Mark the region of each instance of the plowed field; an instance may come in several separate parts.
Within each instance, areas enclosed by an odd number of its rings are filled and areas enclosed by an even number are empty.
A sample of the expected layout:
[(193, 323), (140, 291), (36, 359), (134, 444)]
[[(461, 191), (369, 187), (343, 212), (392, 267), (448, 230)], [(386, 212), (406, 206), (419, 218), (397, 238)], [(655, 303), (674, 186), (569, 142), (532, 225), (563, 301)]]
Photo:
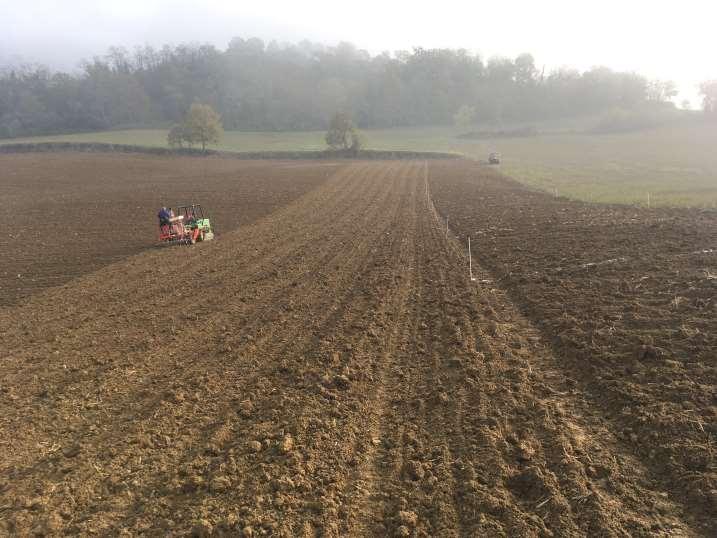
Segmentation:
[(29, 154), (5, 155), (0, 158), (0, 202), (10, 230), (0, 236), (0, 248), (4, 256), (0, 261), (0, 305), (14, 304), (41, 289), (62, 284), (76, 277), (155, 246), (157, 233), (155, 216), (160, 206), (199, 203), (209, 210), (219, 232), (224, 232), (254, 221), (293, 200), (325, 180), (329, 173), (340, 165), (329, 163), (318, 164), (274, 161), (240, 162), (222, 159), (165, 158), (141, 155), (58, 153), (39, 156)]
[[(687, 331), (700, 331), (693, 362), (683, 357), (689, 345), (662, 333), (682, 328), (665, 312), (626, 369), (623, 339), (594, 336), (587, 350), (576, 345), (590, 315), (622, 300), (576, 279), (573, 267), (586, 262), (567, 248), (604, 248), (595, 256), (603, 261), (609, 238), (596, 234), (580, 243), (567, 232), (554, 244), (550, 220), (522, 219), (531, 203), (549, 216), (557, 203), (516, 186), (472, 163), (354, 162), (307, 171), (322, 178), (308, 189), (214, 241), (189, 248), (150, 249), (28, 296), (0, 313), (0, 531), (5, 534), (264, 536), (710, 536), (714, 534), (714, 294), (704, 297), (716, 268), (709, 253), (653, 262), (654, 291), (671, 275), (670, 292), (679, 289)], [(470, 282), (461, 241), (447, 235), (436, 208), (456, 223), (455, 232), (476, 236), (480, 261)], [(518, 244), (532, 266), (516, 276), (518, 255), (498, 240), (502, 226), (524, 233)], [(715, 221), (695, 216), (691, 239), (676, 231), (673, 240), (714, 241)], [(534, 281), (553, 278), (555, 266), (534, 261), (544, 254), (561, 258), (561, 279), (527, 293)], [(646, 339), (645, 327), (613, 321), (614, 334)], [(634, 230), (608, 216), (603, 223), (620, 238)], [(560, 202), (570, 219), (583, 218), (567, 202)], [(245, 204), (228, 191), (226, 203)], [(693, 245), (674, 243), (682, 255)], [(659, 308), (638, 296), (637, 305)], [(653, 422), (645, 412), (660, 409)], [(654, 315), (635, 306), (638, 316)]]

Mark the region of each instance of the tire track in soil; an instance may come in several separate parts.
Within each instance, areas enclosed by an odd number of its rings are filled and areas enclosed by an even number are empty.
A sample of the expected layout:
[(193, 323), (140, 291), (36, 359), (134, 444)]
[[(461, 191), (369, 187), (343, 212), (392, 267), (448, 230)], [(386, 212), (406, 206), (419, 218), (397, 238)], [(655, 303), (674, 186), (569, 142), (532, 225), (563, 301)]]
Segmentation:
[[(285, 342), (286, 337), (272, 332), (262, 339), (266, 342), (254, 352), (270, 365), (268, 369), (256, 364), (257, 373), (241, 381), (247, 395), (251, 394), (251, 406), (256, 414), (270, 414), (278, 408), (285, 407), (290, 400), (292, 408), (277, 421), (281, 431), (291, 430), (298, 443), (302, 436), (298, 432), (306, 428), (305, 424), (316, 420), (314, 394), (305, 395), (306, 386), (301, 383), (308, 375), (314, 382), (320, 377), (310, 368), (305, 372), (306, 365), (297, 358), (307, 355), (319, 363), (332, 354), (321, 339), (320, 335), (343, 335), (356, 327), (356, 315), (363, 317), (374, 310), (375, 304), (365, 304), (364, 299), (354, 291), (342, 300), (328, 309), (324, 303), (310, 307), (314, 311), (304, 313), (301, 318), (316, 316), (321, 309), (329, 313), (327, 318), (307, 332), (302, 323), (295, 331), (288, 330), (289, 342), (276, 349), (276, 341)], [(270, 475), (274, 478), (245, 476), (246, 481), (238, 488), (242, 491), (259, 491), (269, 483), (276, 485), (292, 483), (289, 471), (273, 468)], [(381, 264), (369, 256), (357, 270), (350, 266), (344, 266), (343, 278), (362, 273), (367, 262), (383, 269), (387, 252), (392, 252), (389, 248), (373, 248), (374, 255), (380, 252)], [(283, 514), (265, 524), (275, 526), (277, 520), (283, 521), (285, 527), (293, 527), (292, 535), (309, 522), (305, 520), (300, 524), (292, 521), (292, 514), (295, 510), (288, 501), (283, 503)], [(218, 430), (228, 428), (235, 431), (252, 432), (252, 421), (230, 418), (225, 423), (216, 425)], [(244, 444), (238, 446), (235, 439), (227, 438), (213, 451), (222, 452), (246, 452)], [(282, 435), (272, 430), (263, 432), (266, 438), (259, 437), (270, 450), (275, 448), (276, 435), (281, 441)], [(255, 455), (250, 453), (245, 455), (236, 455), (234, 466), (250, 465)], [(384, 223), (379, 220), (376, 215), (369, 215), (369, 219), (381, 235), (387, 234)], [(394, 211), (388, 211), (385, 203), (381, 202), (375, 206), (390, 215)], [(382, 296), (372, 291), (373, 301)], [(378, 183), (384, 182), (385, 178), (380, 175), (376, 179)], [(329, 530), (334, 524), (330, 522), (325, 525)], [(252, 510), (250, 505), (244, 507), (247, 512)], [(313, 502), (301, 500), (300, 505)], [(343, 365), (342, 370), (348, 371), (348, 365)], [(345, 289), (352, 289), (344, 282)], [(298, 382), (300, 391), (296, 394)], [(333, 363), (338, 361), (332, 356)], [(366, 244), (366, 237), (361, 241)]]
[[(331, 170), (343, 167), (346, 163), (304, 164), (289, 168), (283, 161), (228, 161), (224, 159), (168, 158), (134, 155), (66, 153), (62, 155), (41, 154), (5, 156), (1, 157), (4, 174), (0, 199), (9, 212), (17, 215), (12, 233), (0, 238), (0, 249), (8, 255), (0, 264), (0, 304), (7, 306), (21, 304), (26, 298), (49, 286), (64, 284), (80, 276), (130, 256), (153, 249), (156, 226), (152, 218), (135, 222), (137, 233), (126, 235), (113, 224), (125, 222), (128, 214), (151, 216), (167, 196), (175, 200), (191, 197), (210, 208), (221, 233), (246, 225), (284, 206), (323, 182)], [(82, 221), (77, 227), (67, 224), (75, 216)], [(204, 178), (200, 187), (196, 183), (197, 176)], [(74, 231), (68, 239), (68, 225)], [(112, 204), (103, 203), (108, 198), (113, 200)], [(86, 223), (106, 223), (91, 226)]]
[[(82, 371), (84, 375), (77, 376), (80, 363), (95, 356), (101, 356), (104, 350), (112, 349), (112, 342), (93, 342), (93, 348), (77, 357), (74, 364), (69, 361), (58, 368), (61, 374), (65, 375), (66, 379), (59, 382), (55, 379), (52, 385), (54, 393), (63, 394), (74, 391), (86, 394), (92, 393), (96, 378), (103, 378), (103, 383), (112, 384), (112, 376), (122, 375), (126, 370), (134, 374), (144, 362), (148, 367), (142, 373), (148, 381), (134, 381), (133, 391), (129, 394), (120, 393), (119, 402), (113, 404), (111, 394), (103, 402), (101, 413), (120, 414), (124, 408), (139, 407), (144, 418), (148, 418), (166, 397), (160, 393), (158, 396), (151, 385), (163, 384), (170, 386), (181, 370), (185, 376), (199, 373), (195, 364), (197, 360), (201, 365), (201, 357), (217, 345), (216, 338), (211, 331), (204, 331), (198, 335), (194, 334), (188, 339), (191, 343), (191, 353), (183, 355), (183, 361), (177, 362), (174, 370), (161, 370), (166, 366), (156, 349), (163, 349), (163, 353), (171, 357), (179, 354), (182, 350), (187, 348), (187, 341), (182, 339), (178, 342), (170, 342), (172, 346), (168, 350), (165, 343), (155, 346), (155, 350), (151, 352), (150, 361), (140, 353), (130, 353), (124, 357), (125, 370), (120, 369), (116, 361), (102, 361), (99, 368), (91, 372)], [(37, 384), (45, 387), (40, 389), (41, 399), (48, 397), (47, 388), (43, 379), (37, 376), (37, 370), (43, 370), (43, 365), (39, 364), (36, 370), (28, 367), (21, 359), (14, 374), (24, 378), (33, 377), (33, 383), (26, 386), (36, 391)], [(88, 435), (87, 424), (83, 426), (69, 425), (70, 431), (76, 432), (80, 429), (79, 436)], [(203, 302), (216, 303), (221, 291), (204, 295)], [(121, 430), (111, 432), (105, 436), (104, 442), (109, 438), (120, 438), (129, 434)], [(64, 335), (64, 330), (57, 330), (52, 341), (59, 347), (63, 347), (59, 341)], [(16, 424), (22, 424), (28, 420), (27, 407), (25, 414), (16, 415)], [(39, 413), (40, 419), (30, 421), (36, 425), (43, 423), (42, 414), (48, 406), (40, 405)], [(271, 304), (285, 291), (286, 287), (277, 291), (272, 289)], [(216, 330), (217, 323), (210, 318), (204, 318), (203, 323)], [(95, 422), (85, 411), (84, 422)], [(54, 420), (49, 422), (48, 427), (51, 433), (55, 427)], [(165, 306), (171, 310), (180, 310), (173, 305)], [(21, 399), (17, 393), (13, 395), (15, 402)], [(133, 423), (139, 418), (135, 413), (131, 418)], [(67, 408), (66, 413), (70, 415), (76, 410)], [(171, 325), (183, 323), (178, 320), (173, 320)], [(35, 431), (29, 438), (40, 437)], [(97, 323), (101, 325), (104, 320), (98, 317)], [(335, 254), (330, 252), (326, 262)], [(12, 381), (11, 375), (6, 375), (7, 380)], [(57, 459), (56, 455), (50, 455), (50, 459)], [(28, 467), (26, 472), (32, 472), (32, 467)], [(9, 367), (8, 360), (2, 366)], [(14, 439), (12, 444), (16, 444), (18, 440)], [(337, 247), (329, 243), (329, 247)], [(9, 421), (8, 414), (4, 418)], [(14, 429), (17, 425), (8, 427)], [(42, 459), (38, 464), (43, 465)], [(47, 430), (43, 433), (47, 435)], [(137, 404), (138, 399), (141, 403)]]
[(410, 295), (423, 305), (408, 307), (404, 324), (420, 329), (403, 332), (413, 344), (405, 356), (400, 353), (401, 345), (387, 347), (398, 352), (384, 379), (404, 376), (406, 384), (389, 383), (380, 393), (395, 395), (378, 413), (381, 423), (380, 446), (371, 452), (371, 465), (361, 470), (368, 488), (363, 497), (364, 520), (350, 529), (361, 535), (553, 535), (569, 536), (700, 535), (686, 523), (683, 508), (666, 497), (639, 462), (622, 450), (616, 440), (560, 371), (538, 331), (496, 290), (470, 289), (461, 259), (426, 211), (415, 233), (425, 250), (417, 248), (416, 275), (422, 275), (423, 288)]
[[(451, 363), (436, 371), (439, 378), (447, 373), (460, 387), (453, 387), (461, 397), (449, 399), (444, 422), (451, 424), (452, 446), (469, 447), (463, 456), (457, 451), (457, 482), (465, 486), (458, 491), (466, 522), (476, 526), (484, 533), (506, 532), (519, 535), (556, 532), (560, 535), (701, 535), (700, 531), (690, 525), (684, 507), (670, 499), (642, 463), (626, 450), (573, 380), (565, 376), (557, 359), (538, 331), (509, 300), (504, 291), (468, 283), (461, 246), (452, 241), (444, 250), (445, 259), (454, 259), (454, 270), (450, 273), (445, 321), (454, 318), (456, 341), (464, 351), (445, 349), (444, 357), (454, 353)], [(490, 274), (474, 263), (474, 274), (479, 282), (490, 280)], [(506, 488), (516, 504), (506, 512), (505, 495), (495, 494)], [(473, 361), (461, 357), (467, 350)], [(503, 522), (490, 520), (498, 513)], [(489, 492), (479, 495), (487, 483)]]
[[(332, 291), (339, 290), (348, 290), (341, 293), (346, 293), (351, 291), (351, 279), (354, 278), (352, 274), (360, 274), (361, 272), (371, 260), (370, 256), (367, 256), (369, 247), (372, 253), (381, 252), (375, 246), (371, 246), (370, 242), (373, 237), (383, 231), (383, 228), (379, 225), (382, 220), (381, 218), (386, 209), (386, 203), (388, 190), (384, 188), (383, 198), (367, 196), (364, 197), (367, 203), (373, 202), (374, 209), (373, 212), (362, 214), (360, 210), (364, 209), (360, 205), (354, 208), (353, 212), (342, 209), (339, 212), (344, 214), (344, 221), (352, 227), (358, 226), (358, 230), (369, 231), (369, 233), (365, 233), (359, 234), (356, 240), (356, 248), (352, 250), (347, 248), (344, 252), (340, 247), (342, 245), (332, 244), (329, 242), (328, 246), (330, 251), (342, 253), (343, 258), (342, 263), (346, 264), (348, 271), (338, 274), (343, 276), (334, 282), (326, 282), (328, 289)], [(153, 406), (147, 406), (146, 402), (140, 401), (140, 407), (147, 407), (147, 409), (143, 409), (142, 412), (145, 421), (150, 422), (154, 421), (153, 426), (155, 430), (162, 431), (164, 430), (158, 422), (156, 413), (150, 418), (153, 409), (155, 409), (163, 403), (166, 405), (166, 397), (154, 397)], [(174, 376), (180, 376), (184, 378), (179, 382), (175, 381), (174, 385), (181, 387), (183, 383), (192, 378), (188, 374), (199, 374), (202, 368), (183, 368), (176, 362), (175, 367), (168, 376), (165, 372), (165, 377)], [(278, 319), (271, 320), (267, 314), (270, 313), (282, 312), (282, 306), (272, 304), (276, 297), (269, 297), (269, 311), (257, 317), (256, 329), (270, 321), (276, 323), (283, 320)], [(321, 303), (313, 307), (315, 311), (310, 313), (314, 315), (318, 313), (329, 315), (330, 317), (332, 309), (326, 307), (331, 305), (331, 301), (337, 298), (323, 295), (318, 295), (324, 302), (329, 301), (326, 305)], [(377, 166), (365, 167), (363, 173), (370, 172), (376, 173), (376, 179), (373, 183), (374, 186), (381, 186), (381, 182), (385, 179), (386, 172), (384, 172)], [(157, 448), (154, 442), (143, 438), (140, 442), (140, 448), (146, 452), (150, 449)], [(294, 285), (296, 295), (302, 300), (304, 295), (312, 290), (307, 290), (307, 285), (298, 286)], [(292, 316), (300, 321), (293, 321), (295, 327), (295, 332), (300, 332), (303, 326), (302, 316), (295, 314)], [(330, 233), (329, 238), (336, 235), (336, 230), (329, 225), (323, 224), (324, 233)], [(340, 189), (350, 189), (353, 183), (345, 178), (343, 182), (338, 182)], [(160, 368), (157, 372), (145, 372), (146, 377), (154, 377), (155, 382), (158, 375), (163, 375)], [(317, 235), (306, 234), (304, 241), (315, 241)], [(169, 422), (176, 421), (182, 416), (173, 415), (168, 413)], [(199, 378), (200, 384), (206, 384), (209, 380), (205, 379), (206, 373)], [(98, 446), (106, 446), (107, 438), (98, 440)], [(326, 332), (331, 328), (324, 325), (319, 325), (321, 332)], [(367, 194), (370, 194), (370, 190), (366, 190), (366, 185), (362, 185), (362, 191)], [(120, 437), (126, 436), (128, 432), (126, 430), (115, 436)], [(115, 477), (111, 477), (110, 482), (123, 482)], [(355, 207), (355, 193), (350, 201)], [(191, 362), (192, 356), (184, 357), (185, 361)], [(245, 365), (250, 368), (261, 365), (251, 364)], [(119, 460), (127, 456), (115, 456), (115, 460)], [(166, 449), (165, 443), (160, 443), (160, 448)], [(318, 258), (317, 263), (329, 261)], [(266, 340), (271, 340), (270, 334), (263, 339)], [(182, 393), (175, 388), (173, 394)], [(134, 430), (140, 430), (141, 435), (142, 427), (135, 427)], [(304, 244), (303, 249), (308, 251), (308, 245)], [(370, 233), (370, 229), (376, 229), (375, 234)], [(311, 208), (311, 214), (319, 214)], [(161, 409), (158, 411), (167, 413), (167, 409)], [(144, 451), (133, 449), (129, 451), (139, 452)], [(336, 193), (331, 192), (329, 197), (333, 197)], [(391, 197), (395, 200), (398, 198), (394, 195)], [(301, 225), (305, 226), (307, 222), (302, 222)], [(346, 236), (338, 235), (346, 240)], [(356, 265), (357, 261), (361, 261), (360, 265)], [(389, 172), (393, 168), (389, 166), (388, 168)], [(328, 217), (333, 216), (328, 211)], [(253, 343), (246, 347), (253, 347)], [(159, 434), (154, 437), (163, 437)], [(340, 201), (340, 196), (335, 198)], [(201, 403), (206, 406), (206, 401)], [(121, 467), (121, 462), (116, 467)], [(350, 301), (350, 297), (344, 301)], [(204, 432), (207, 436), (210, 432)], [(110, 462), (102, 462), (107, 465)], [(110, 485), (116, 489), (116, 485)], [(249, 350), (250, 353), (256, 350)], [(291, 330), (288, 335), (292, 335)], [(181, 343), (176, 347), (181, 347)], [(127, 402), (127, 398), (122, 401)], [(240, 349), (240, 352), (246, 351)], [(337, 224), (335, 220), (333, 224)], [(362, 260), (365, 256), (366, 260)], [(176, 401), (172, 403), (180, 403)], [(85, 476), (85, 480), (89, 479)], [(139, 486), (135, 486), (135, 490)], [(206, 350), (211, 352), (211, 349)], [(211, 347), (211, 340), (209, 344)], [(144, 444), (148, 446), (141, 446)]]
[[(295, 252), (302, 247), (289, 247), (281, 242), (274, 251), (279, 256), (269, 260), (265, 259), (253, 266), (247, 278), (237, 279), (236, 288), (240, 294), (246, 286), (253, 286), (253, 298), (258, 302), (257, 307), (262, 305), (261, 300), (272, 306), (291, 287), (296, 288), (300, 282), (307, 282), (315, 271), (306, 271), (302, 274), (292, 272), (295, 267), (300, 267)], [(149, 304), (157, 306), (156, 295), (169, 296), (169, 301), (158, 305), (161, 310), (171, 314), (161, 317), (170, 328), (172, 333), (178, 332), (173, 329), (187, 323), (184, 315), (172, 316), (173, 312), (182, 312), (181, 306), (187, 298), (172, 292), (170, 285), (174, 280), (165, 277), (168, 272), (159, 270), (155, 279), (147, 288), (154, 291), (138, 290), (143, 293), (133, 302)], [(101, 328), (95, 330), (91, 327), (78, 336), (72, 332), (77, 328), (73, 323), (74, 315), (87, 305), (76, 306), (75, 311), (56, 319), (51, 317), (42, 320), (42, 326), (57, 321), (68, 323), (58, 329), (51, 339), (56, 348), (77, 346), (79, 341), (87, 338), (87, 332), (108, 333), (102, 326), (105, 320), (98, 316), (93, 322)], [(216, 343), (217, 335), (213, 331), (218, 331), (217, 326), (226, 312), (220, 309), (214, 314), (201, 317), (203, 325), (210, 327), (212, 331), (205, 331), (191, 336), (193, 348), (192, 352), (194, 356), (184, 357), (184, 362), (192, 363)], [(194, 304), (190, 321), (194, 321), (201, 316), (196, 312), (221, 302), (222, 297), (227, 296), (227, 289), (216, 285), (205, 286), (205, 291)], [(72, 391), (75, 385), (87, 384), (87, 380), (77, 375), (78, 367), (68, 361), (69, 368), (60, 367), (60, 372), (66, 371), (66, 380), (64, 384), (54, 379), (56, 392)], [(47, 364), (29, 359), (30, 365), (21, 362), (14, 372), (5, 371), (9, 384), (13, 384), (11, 375), (34, 376), (46, 370)], [(329, 263), (332, 258), (336, 256), (336, 250), (340, 245), (340, 241), (332, 242), (330, 235), (322, 236), (317, 228), (316, 233), (325, 246), (323, 258), (317, 259), (315, 269)], [(124, 332), (131, 334), (144, 332), (144, 327), (152, 321), (152, 311), (148, 309), (147, 316), (126, 315), (131, 324)], [(92, 342), (93, 348), (83, 354), (99, 355), (104, 348), (109, 351), (124, 344), (127, 348), (126, 342), (118, 341), (109, 334), (109, 339), (104, 341), (98, 339)], [(116, 374), (119, 366), (116, 361), (108, 360), (106, 367), (101, 367), (92, 372), (91, 379)], [(241, 305), (246, 312), (232, 312), (236, 315), (256, 318), (256, 323), (261, 323), (261, 315), (250, 309), (254, 306), (243, 301)], [(168, 343), (165, 338), (160, 340), (145, 352), (154, 354), (159, 350), (171, 356), (176, 353), (167, 350)], [(287, 276), (294, 279), (277, 287), (275, 267), (287, 267)], [(139, 353), (135, 353), (125, 360), (126, 367), (135, 370), (143, 361)], [(197, 262), (193, 259), (187, 260), (186, 255), (177, 258), (187, 265), (178, 267), (177, 273), (183, 274)], [(216, 265), (220, 266), (230, 261), (235, 254), (235, 248), (229, 254), (218, 257)], [(179, 343), (173, 342), (172, 346), (180, 351), (185, 342), (180, 339)], [(108, 287), (115, 285), (113, 279), (107, 278), (103, 284)], [(328, 196), (342, 202), (341, 194), (332, 193)], [(163, 367), (162, 361), (154, 361), (149, 366)], [(164, 372), (166, 377), (176, 376), (175, 370)], [(326, 216), (332, 219), (339, 216), (328, 211)], [(347, 189), (351, 200), (357, 194), (351, 190)], [(110, 317), (117, 317), (122, 314), (115, 311), (110, 313)], [(147, 375), (152, 383), (158, 380), (152, 375)], [(154, 301), (144, 297), (155, 295)], [(50, 350), (43, 350), (48, 355), (52, 354)], [(251, 237), (252, 231), (247, 231), (246, 235)], [(13, 346), (11, 341), (10, 350), (21, 345)], [(267, 275), (255, 280), (257, 275)], [(42, 384), (42, 377), (35, 381)], [(102, 296), (105, 289), (96, 294)], [(25, 335), (20, 334), (20, 343)], [(289, 215), (288, 221), (296, 217)], [(349, 174), (346, 179), (350, 179), (354, 176)], [(216, 273), (216, 268), (208, 270)], [(146, 370), (145, 374), (155, 374)], [(23, 318), (22, 310), (18, 317)], [(327, 234), (325, 224), (323, 233)], [(124, 307), (122, 300), (119, 307)], [(117, 355), (123, 354), (121, 349)], [(148, 337), (151, 342), (154, 337)], [(261, 288), (256, 287), (261, 284)]]
[(403, 219), (410, 223), (412, 250), (410, 284), (403, 300), (398, 307), (398, 316), (385, 349), (383, 372), (379, 379), (379, 396), (374, 404), (375, 418), (371, 425), (372, 446), (357, 479), (359, 499), (350, 501), (359, 504), (357, 517), (348, 525), (349, 534), (362, 536), (407, 535), (414, 534), (432, 536), (469, 535), (462, 530), (453, 494), (455, 487), (445, 453), (436, 443), (431, 413), (427, 409), (426, 395), (431, 395), (431, 388), (425, 385), (423, 365), (430, 359), (424, 335), (428, 327), (424, 321), (426, 300), (423, 296), (425, 280), (426, 254), (421, 228), (421, 204), (425, 204), (420, 181), (424, 167), (417, 164), (410, 190), (412, 203)]
[[(559, 362), (559, 369), (567, 375), (620, 440), (619, 447), (639, 460), (665, 493), (681, 502), (691, 523), (708, 535), (717, 533), (714, 444), (714, 406), (710, 405), (714, 389), (714, 338), (710, 283), (705, 277), (714, 261), (713, 256), (694, 256), (714, 239), (714, 219), (707, 214), (667, 209), (648, 211), (623, 207), (581, 204), (532, 193), (512, 182), (468, 162), (462, 167), (439, 170), (434, 184), (442, 197), (441, 206), (455, 216), (456, 225), (463, 234), (474, 229), (474, 245), (482, 247), (481, 261), (515, 304), (533, 321)], [(619, 263), (601, 265), (600, 260), (615, 260)], [(652, 353), (641, 355), (641, 346)], [(503, 220), (508, 212), (512, 222)]]

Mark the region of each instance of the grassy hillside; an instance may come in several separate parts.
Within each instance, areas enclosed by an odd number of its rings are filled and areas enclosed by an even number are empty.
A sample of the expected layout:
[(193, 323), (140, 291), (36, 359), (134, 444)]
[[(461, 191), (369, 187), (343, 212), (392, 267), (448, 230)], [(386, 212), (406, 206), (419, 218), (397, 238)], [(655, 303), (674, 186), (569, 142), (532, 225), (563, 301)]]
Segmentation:
[(498, 141), (466, 148), (466, 153), (472, 154), (492, 148), (502, 152), (505, 158), (504, 171), (522, 182), (549, 190), (557, 189), (560, 194), (589, 201), (645, 204), (649, 192), (652, 204), (715, 207), (717, 198), (717, 126), (700, 125), (688, 127), (663, 128), (645, 132), (613, 135), (560, 135)]
[[(478, 159), (485, 159), (490, 151), (500, 151), (503, 156), (502, 171), (527, 184), (565, 196), (598, 202), (645, 204), (649, 192), (653, 205), (717, 207), (717, 124), (694, 123), (690, 125), (683, 124), (626, 134), (583, 134), (564, 130), (527, 138), (505, 138), (490, 140), (467, 140), (456, 138), (456, 130), (443, 128), (373, 130), (365, 132), (368, 148), (384, 149), (457, 151)], [(323, 132), (252, 133), (228, 131), (218, 149), (235, 151), (317, 149), (324, 148)], [(24, 141), (84, 141), (166, 146), (166, 130), (127, 130), (6, 140), (0, 143)]]

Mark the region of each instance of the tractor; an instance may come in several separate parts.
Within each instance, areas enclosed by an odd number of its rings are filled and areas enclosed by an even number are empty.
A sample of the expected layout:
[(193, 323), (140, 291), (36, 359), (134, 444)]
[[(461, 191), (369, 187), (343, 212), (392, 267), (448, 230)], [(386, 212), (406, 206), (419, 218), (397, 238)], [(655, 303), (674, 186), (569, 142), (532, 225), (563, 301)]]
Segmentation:
[(160, 214), (159, 239), (161, 243), (170, 244), (194, 244), (199, 241), (208, 241), (214, 239), (214, 232), (208, 215), (205, 215), (201, 205), (197, 204), (178, 206), (175, 212), (170, 208), (166, 208), (170, 216), (165, 218)]

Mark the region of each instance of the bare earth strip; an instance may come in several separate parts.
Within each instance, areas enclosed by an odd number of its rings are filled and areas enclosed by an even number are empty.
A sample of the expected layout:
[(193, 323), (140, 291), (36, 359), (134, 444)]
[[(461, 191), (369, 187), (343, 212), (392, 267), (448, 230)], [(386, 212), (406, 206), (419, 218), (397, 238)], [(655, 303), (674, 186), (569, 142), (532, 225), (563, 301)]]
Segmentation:
[(0, 235), (0, 305), (18, 304), (39, 290), (59, 285), (132, 255), (156, 248), (156, 220), (154, 216), (162, 205), (198, 203), (210, 214), (216, 230), (221, 234), (256, 221), (299, 197), (323, 182), (327, 176), (344, 165), (335, 162), (299, 163), (292, 161), (243, 161), (213, 158), (176, 158), (131, 154), (89, 154), (65, 153), (0, 155), (0, 203), (11, 222), (7, 233)]
[(371, 536), (602, 536), (707, 535), (622, 443), (551, 353), (542, 336), (498, 288), (468, 282), (463, 258), (439, 228), (426, 186), (426, 167), (420, 162), (354, 163), (336, 170), (323, 184), (265, 218), (197, 248), (144, 253), (33, 296), (21, 305), (1, 312), (0, 397), (0, 528), (5, 535), (34, 533), (186, 535)]

